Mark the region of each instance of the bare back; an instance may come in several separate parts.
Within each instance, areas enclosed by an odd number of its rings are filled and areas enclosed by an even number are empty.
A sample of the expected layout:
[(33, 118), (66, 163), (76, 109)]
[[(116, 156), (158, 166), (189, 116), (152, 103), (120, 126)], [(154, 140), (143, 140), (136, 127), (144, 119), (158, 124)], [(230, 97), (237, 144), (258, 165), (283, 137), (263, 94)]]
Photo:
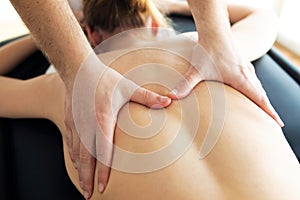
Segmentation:
[[(112, 169), (107, 188), (103, 194), (99, 194), (96, 181), (92, 199), (195, 199), (264, 199), (300, 199), (300, 193), (298, 189), (300, 182), (300, 171), (298, 162), (285, 139), (278, 124), (250, 100), (232, 88), (221, 83), (207, 81), (197, 85), (193, 94), (182, 100), (175, 101), (165, 109), (155, 111), (135, 103), (129, 103), (120, 111), (114, 139), (116, 147), (133, 154), (155, 152), (171, 144), (180, 133), (183, 139), (192, 141), (180, 155), (164, 166), (153, 168), (144, 173), (127, 172), (124, 166), (128, 165), (128, 160), (115, 152), (113, 164), (118, 167)], [(110, 66), (123, 74), (127, 74), (136, 68), (150, 63), (154, 70), (148, 70), (144, 66), (144, 73), (140, 73), (140, 79), (154, 79), (161, 78), (162, 71), (159, 67), (183, 74), (188, 70), (189, 64), (186, 60), (174, 54), (158, 52), (151, 49), (145, 49), (125, 54), (117, 58)], [(220, 127), (220, 134), (216, 144), (206, 157), (200, 159), (200, 150), (204, 140), (211, 128), (216, 126)], [(68, 152), (67, 145), (64, 144), (66, 166), (70, 177), (75, 186), (80, 190), (77, 174), (71, 163)], [(158, 84), (154, 80), (155, 84), (150, 83), (143, 86), (162, 94), (167, 94), (169, 89)], [(157, 131), (152, 134), (146, 131), (136, 131), (124, 128), (123, 121), (134, 124), (142, 130), (152, 129)], [(106, 62), (119, 51), (100, 55), (101, 59)], [(156, 118), (160, 119), (163, 114), (163, 125), (158, 126), (154, 123)], [(216, 124), (215, 112), (220, 114), (221, 124)], [(58, 124), (64, 133), (62, 117), (60, 115)], [(158, 157), (153, 162), (164, 162), (165, 157)], [(177, 153), (171, 150), (163, 156), (172, 156)], [(196, 101), (196, 108), (189, 107), (191, 101)], [(138, 163), (131, 163), (131, 166), (143, 165), (142, 161)], [(225, 99), (218, 100), (214, 99), (220, 94)], [(171, 79), (171, 75), (163, 78)], [(183, 113), (188, 110), (188, 115)], [(197, 128), (194, 128), (196, 122)]]

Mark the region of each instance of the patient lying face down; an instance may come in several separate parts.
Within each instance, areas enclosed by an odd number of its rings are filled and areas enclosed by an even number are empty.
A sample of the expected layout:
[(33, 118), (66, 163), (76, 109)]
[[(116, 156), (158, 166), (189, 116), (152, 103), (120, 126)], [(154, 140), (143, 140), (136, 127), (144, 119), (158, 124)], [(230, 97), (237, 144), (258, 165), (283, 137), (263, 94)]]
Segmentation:
[[(144, 106), (131, 102), (125, 105), (119, 113), (115, 130), (114, 145), (114, 152), (111, 172), (108, 184), (103, 194), (98, 193), (98, 184), (95, 179), (93, 199), (218, 199), (299, 199), (298, 185), (300, 184), (300, 174), (298, 162), (284, 137), (278, 124), (255, 104), (243, 95), (230, 87), (218, 82), (207, 81), (198, 84), (187, 98), (173, 102), (170, 106), (164, 109), (150, 109)], [(159, 29), (145, 28), (142, 35), (140, 31), (128, 32), (113, 37), (101, 44), (100, 49), (104, 52), (98, 55), (102, 61), (129, 79), (142, 86), (161, 94), (166, 95), (188, 70), (190, 66), (189, 59), (195, 43), (187, 36), (177, 35), (167, 29)], [(66, 168), (73, 183), (82, 193), (77, 173), (70, 159), (65, 139), (64, 112), (65, 87), (63, 83), (57, 74), (52, 74), (25, 81), (0, 77), (1, 93), (0, 116), (9, 117), (37, 117), (50, 119), (59, 127), (64, 143), (64, 152)], [(119, 32), (124, 27), (119, 25), (111, 31), (104, 32), (101, 28), (87, 24), (87, 33), (93, 45)], [(142, 25), (146, 23), (146, 15), (141, 15)], [(102, 2), (106, 3), (110, 1), (83, 1), (87, 4), (91, 2)], [(21, 97), (23, 101), (17, 101)]]
[[(222, 83), (212, 82), (203, 82), (194, 89), (192, 94), (182, 100), (173, 102), (168, 108), (161, 110), (153, 110), (134, 103), (127, 103), (119, 114), (114, 140), (115, 150), (111, 174), (107, 187), (103, 194), (98, 193), (96, 181), (92, 199), (265, 199), (300, 199), (298, 187), (300, 181), (299, 165), (296, 159), (276, 122), (251, 101), (240, 93)], [(53, 121), (60, 129), (65, 143), (64, 110), (64, 85), (57, 74), (52, 74), (25, 81), (0, 77), (1, 94), (0, 116), (7, 117), (34, 117), (47, 118)], [(169, 88), (163, 86), (171, 83), (188, 70), (189, 64), (187, 60), (177, 54), (159, 49), (146, 48), (125, 53), (122, 51), (114, 51), (99, 55), (101, 59), (106, 63), (114, 59), (110, 66), (140, 84), (149, 83), (143, 86), (162, 94), (167, 93)], [(76, 187), (80, 190), (77, 172), (70, 161), (67, 145), (64, 145), (65, 162), (69, 176)], [(201, 158), (200, 150), (204, 143), (205, 138), (217, 132), (219, 137), (209, 154)], [(184, 46), (181, 51), (190, 50), (190, 46)], [(180, 45), (181, 41), (176, 42), (172, 40), (173, 45)], [(135, 77), (129, 77), (132, 72), (137, 72)], [(165, 43), (159, 43), (161, 48)]]
[[(92, 199), (299, 199), (298, 185), (300, 181), (299, 164), (283, 135), (278, 124), (255, 104), (237, 91), (221, 83), (207, 81), (199, 84), (187, 98), (173, 102), (170, 106), (165, 109), (154, 110), (132, 102), (125, 105), (119, 114), (115, 131), (113, 163), (109, 181), (104, 193), (100, 194), (97, 189), (98, 185), (96, 181)], [(186, 58), (191, 52), (193, 41), (178, 35), (162, 39), (158, 44), (151, 43), (152, 48), (133, 48), (111, 51), (98, 55), (102, 61), (134, 81), (139, 84), (161, 94), (166, 94), (169, 90), (189, 68), (190, 64)], [(71, 162), (65, 141), (64, 110), (64, 84), (56, 73), (25, 81), (0, 77), (2, 95), (1, 100), (0, 116), (9, 117), (37, 117), (51, 119), (59, 128), (63, 137), (65, 162), (68, 173), (75, 186), (81, 191), (77, 172)], [(206, 150), (207, 154), (201, 154), (208, 138), (216, 138), (207, 147), (214, 147)], [(169, 51), (171, 43), (173, 47), (180, 47), (178, 51)]]
[[(300, 195), (296, 188), (300, 180), (299, 166), (277, 123), (251, 101), (235, 90), (221, 83), (213, 82), (203, 82), (196, 87), (191, 95), (185, 99), (173, 102), (168, 108), (161, 110), (153, 110), (132, 102), (124, 106), (119, 114), (114, 141), (115, 148), (111, 174), (107, 188), (103, 194), (97, 193), (97, 182), (95, 184), (93, 199), (222, 199), (285, 199), (288, 195), (288, 199), (297, 199)], [(191, 53), (193, 42), (182, 36), (167, 37), (156, 45), (154, 41), (151, 45), (153, 49), (148, 47), (137, 50), (138, 41), (127, 49), (112, 51), (99, 55), (103, 62), (135, 82), (161, 94), (167, 94), (172, 87), (189, 68), (189, 63), (186, 56)], [(80, 189), (76, 170), (72, 167), (68, 154), (67, 146), (65, 145), (65, 156), (68, 172), (74, 184)], [(206, 139), (215, 137), (212, 150), (207, 145)], [(170, 44), (180, 47), (178, 51), (170, 51)], [(104, 44), (101, 49), (112, 46)], [(209, 153), (202, 156), (203, 151)]]

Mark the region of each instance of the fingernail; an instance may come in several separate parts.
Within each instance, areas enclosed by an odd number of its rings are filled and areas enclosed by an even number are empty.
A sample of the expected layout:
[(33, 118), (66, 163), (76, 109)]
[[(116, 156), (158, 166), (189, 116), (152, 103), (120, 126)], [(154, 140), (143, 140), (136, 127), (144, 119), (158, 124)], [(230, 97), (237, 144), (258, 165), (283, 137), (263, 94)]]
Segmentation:
[(285, 126), (284, 125), (284, 123), (281, 119), (277, 112), (274, 110), (274, 114), (277, 122), (280, 126), (281, 127)]
[(160, 96), (159, 101), (163, 103), (169, 100), (169, 98), (165, 96)]
[(85, 199), (89, 199), (90, 198), (90, 194), (88, 192), (84, 191), (83, 194), (83, 195)]
[(90, 198), (90, 194), (86, 191), (85, 191), (83, 187), (83, 183), (84, 182), (80, 181), (80, 186), (83, 191), (83, 195), (85, 199), (89, 199)]
[(104, 190), (104, 184), (103, 183), (99, 183), (98, 189), (101, 194)]
[(284, 123), (278, 115), (278, 120), (281, 127), (284, 127)]

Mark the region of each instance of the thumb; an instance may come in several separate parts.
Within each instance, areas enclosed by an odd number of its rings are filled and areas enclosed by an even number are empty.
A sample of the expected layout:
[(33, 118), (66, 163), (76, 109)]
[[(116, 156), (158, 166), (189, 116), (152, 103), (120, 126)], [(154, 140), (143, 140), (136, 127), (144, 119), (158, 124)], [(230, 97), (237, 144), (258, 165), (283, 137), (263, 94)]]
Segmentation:
[(130, 100), (140, 104), (145, 105), (151, 108), (160, 108), (168, 106), (171, 102), (171, 99), (168, 97), (159, 95), (156, 93), (141, 87), (138, 87), (131, 97)]
[(191, 91), (199, 82), (203, 81), (203, 79), (198, 70), (193, 67), (191, 67), (187, 73), (184, 76), (183, 80), (180, 81), (168, 95), (171, 99), (180, 99), (186, 97)]

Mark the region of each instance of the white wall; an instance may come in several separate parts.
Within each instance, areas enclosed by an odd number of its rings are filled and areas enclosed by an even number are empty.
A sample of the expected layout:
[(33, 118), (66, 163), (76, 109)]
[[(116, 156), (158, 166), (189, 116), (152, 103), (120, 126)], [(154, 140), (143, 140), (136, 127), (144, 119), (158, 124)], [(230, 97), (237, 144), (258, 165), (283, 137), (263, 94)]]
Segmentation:
[(22, 34), (28, 33), (28, 31), (27, 29), (20, 18), (17, 13), (14, 9), (9, 0), (0, 0), (0, 41), (2, 41), (6, 39), (21, 35)]

